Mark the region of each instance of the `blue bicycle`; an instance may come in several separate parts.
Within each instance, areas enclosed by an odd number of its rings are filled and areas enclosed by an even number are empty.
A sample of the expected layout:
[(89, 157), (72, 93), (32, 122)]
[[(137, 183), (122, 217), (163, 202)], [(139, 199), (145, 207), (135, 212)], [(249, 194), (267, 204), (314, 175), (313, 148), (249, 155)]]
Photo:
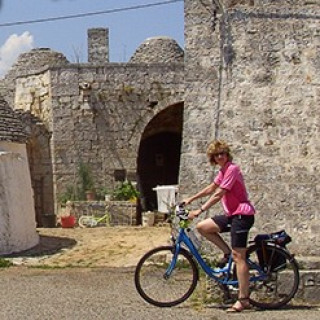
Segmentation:
[[(237, 290), (238, 282), (234, 263), (231, 256), (228, 262), (224, 268), (215, 268), (209, 265), (201, 255), (188, 235), (189, 224), (187, 211), (182, 204), (176, 207), (175, 215), (178, 219), (179, 228), (177, 237), (172, 236), (173, 245), (157, 247), (146, 253), (137, 264), (135, 272), (135, 285), (138, 292), (144, 300), (153, 305), (160, 307), (170, 307), (178, 305), (188, 299), (196, 288), (199, 278), (199, 265), (208, 276), (213, 280), (225, 291), (225, 295), (230, 296), (230, 290)], [(299, 283), (299, 269), (296, 260), (285, 246), (291, 239), (284, 230), (271, 234), (257, 235), (247, 251), (247, 261), (250, 271), (250, 302), (253, 306), (263, 309), (275, 309), (286, 305), (294, 296), (297, 291)]]

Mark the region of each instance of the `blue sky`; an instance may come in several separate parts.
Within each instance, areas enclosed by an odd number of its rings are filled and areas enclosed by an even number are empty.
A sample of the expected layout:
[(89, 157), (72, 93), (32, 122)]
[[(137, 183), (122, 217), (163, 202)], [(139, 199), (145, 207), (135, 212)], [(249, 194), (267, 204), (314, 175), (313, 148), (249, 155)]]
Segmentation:
[(87, 32), (88, 28), (103, 27), (109, 28), (110, 46), (110, 62), (123, 62), (128, 61), (140, 44), (149, 37), (164, 35), (171, 37), (184, 47), (184, 25), (183, 0), (167, 4), (140, 9), (124, 11), (78, 18), (61, 20), (50, 22), (25, 24), (10, 26), (2, 26), (6, 23), (19, 22), (56, 17), (62, 17), (70, 15), (97, 12), (164, 2), (169, 0), (0, 0), (0, 76), (4, 75), (20, 53), (28, 51), (33, 48), (45, 47), (63, 53), (71, 62), (75, 62), (78, 56), (81, 62), (87, 62)]

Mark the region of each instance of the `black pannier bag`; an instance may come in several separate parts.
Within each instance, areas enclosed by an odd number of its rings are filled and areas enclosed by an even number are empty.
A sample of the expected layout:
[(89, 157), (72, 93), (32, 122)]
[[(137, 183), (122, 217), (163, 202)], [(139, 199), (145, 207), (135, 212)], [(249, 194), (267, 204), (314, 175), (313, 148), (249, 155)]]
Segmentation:
[[(280, 254), (271, 248), (267, 248), (266, 245), (263, 249), (264, 244), (269, 243), (273, 243), (285, 248), (286, 244), (291, 243), (291, 237), (287, 234), (285, 230), (280, 231), (268, 234), (258, 234), (254, 239), (254, 240), (258, 247), (257, 252), (258, 259), (260, 267), (265, 271), (270, 271), (275, 272), (286, 268), (286, 261), (285, 256)], [(267, 269), (270, 268), (270, 270)]]

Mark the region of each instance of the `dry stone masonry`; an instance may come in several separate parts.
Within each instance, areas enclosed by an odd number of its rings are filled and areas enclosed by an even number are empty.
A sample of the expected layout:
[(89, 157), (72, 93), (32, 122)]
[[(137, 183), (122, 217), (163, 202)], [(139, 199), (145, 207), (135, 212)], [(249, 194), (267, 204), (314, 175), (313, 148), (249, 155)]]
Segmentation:
[(130, 60), (130, 63), (174, 63), (179, 62), (183, 63), (184, 59), (184, 52), (181, 48), (176, 41), (168, 37), (151, 37), (153, 38), (146, 39), (139, 47), (136, 51), (134, 55)]
[[(185, 77), (184, 120), (180, 172), (180, 185), (185, 195), (191, 194), (212, 180), (212, 174), (204, 152), (208, 141), (216, 137), (222, 138), (231, 143), (235, 160), (243, 168), (251, 199), (256, 204), (257, 214), (255, 227), (252, 233), (273, 231), (284, 228), (293, 236), (292, 251), (298, 255), (314, 257), (308, 259), (304, 258), (302, 266), (308, 269), (318, 269), (313, 272), (301, 271), (299, 297), (311, 301), (319, 301), (319, 264), (314, 259), (320, 255), (319, 147), (320, 59), (320, 1), (286, 0), (282, 1), (268, 0), (205, 0), (199, 1), (185, 0)], [(216, 207), (209, 215), (220, 211)]]
[[(46, 49), (36, 49), (21, 55), (6, 77), (4, 83), (15, 90), (6, 92), (7, 101), (13, 101), (15, 109), (30, 115), (24, 117), (26, 128), (29, 132), (29, 153), (33, 185), (39, 197), (36, 198), (37, 218), (39, 225), (43, 225), (50, 215), (57, 214), (59, 198), (69, 189), (73, 188), (79, 181), (78, 170), (80, 163), (87, 163), (94, 178), (94, 186), (97, 190), (103, 187), (111, 190), (125, 178), (139, 183), (140, 189), (144, 189), (145, 205), (156, 207), (154, 187), (159, 183), (177, 184), (182, 126), (184, 79), (183, 51), (175, 41), (166, 37), (159, 37), (147, 40), (136, 52), (129, 63), (109, 63), (108, 29), (99, 28), (88, 30), (88, 44), (89, 64), (70, 64), (62, 54)], [(145, 169), (147, 147), (141, 152), (141, 141), (149, 141), (153, 137), (158, 137), (154, 148), (160, 163), (161, 172), (152, 160), (148, 174)], [(167, 159), (163, 165), (163, 152), (174, 160)], [(168, 144), (164, 141), (169, 135), (173, 142)], [(158, 172), (161, 177), (157, 178), (153, 173)], [(147, 176), (138, 181), (141, 174)]]
[(295, 251), (306, 254), (320, 255), (319, 168), (319, 115), (320, 89), (319, 66), (320, 30), (319, 1), (261, 1), (199, 1), (185, 0), (186, 19), (185, 29), (186, 39), (185, 83), (186, 87), (184, 102), (184, 121), (180, 184), (187, 187), (186, 193), (190, 193), (209, 182), (211, 177), (204, 152), (208, 141), (213, 138), (220, 137), (231, 143), (236, 161), (243, 167), (251, 198), (256, 204), (258, 213), (255, 231), (269, 231), (284, 228), (293, 235)]
[(109, 62), (109, 30), (104, 28), (96, 28), (94, 29), (89, 29), (88, 32), (88, 57), (89, 63), (102, 64)]
[(175, 41), (166, 37), (151, 38), (142, 43), (128, 63), (109, 63), (108, 30), (99, 28), (88, 30), (88, 64), (71, 64), (62, 54), (46, 49), (36, 49), (22, 55), (0, 85), (0, 90), (12, 106), (30, 114), (35, 118), (27, 117), (26, 126), (33, 135), (29, 153), (34, 160), (33, 181), (42, 192), (37, 206), (42, 214), (56, 214), (54, 206), (69, 185), (76, 183), (78, 166), (81, 161), (90, 164), (95, 180), (96, 187), (105, 186), (112, 189), (120, 180), (127, 178), (138, 183), (142, 191), (142, 206), (148, 210), (154, 208), (154, 192), (150, 190), (157, 185), (179, 184), (182, 198), (210, 182), (214, 173), (207, 163), (205, 152), (209, 140), (218, 137), (231, 142), (235, 160), (243, 168), (251, 199), (255, 203), (258, 213), (255, 232), (285, 228), (293, 236), (296, 253), (318, 256), (320, 252), (319, 233), (320, 229), (319, 194), (319, 137), (320, 55), (320, 2), (310, 0), (203, 0), (199, 1), (185, 0), (185, 48), (184, 52)]

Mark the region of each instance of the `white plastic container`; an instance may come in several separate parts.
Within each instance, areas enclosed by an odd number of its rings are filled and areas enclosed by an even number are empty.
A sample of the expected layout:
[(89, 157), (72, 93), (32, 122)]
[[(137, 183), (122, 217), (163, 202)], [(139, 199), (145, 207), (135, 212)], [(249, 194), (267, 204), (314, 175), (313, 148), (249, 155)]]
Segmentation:
[(148, 211), (142, 214), (142, 225), (145, 226), (150, 227), (154, 225), (155, 219), (155, 213), (150, 211)]

